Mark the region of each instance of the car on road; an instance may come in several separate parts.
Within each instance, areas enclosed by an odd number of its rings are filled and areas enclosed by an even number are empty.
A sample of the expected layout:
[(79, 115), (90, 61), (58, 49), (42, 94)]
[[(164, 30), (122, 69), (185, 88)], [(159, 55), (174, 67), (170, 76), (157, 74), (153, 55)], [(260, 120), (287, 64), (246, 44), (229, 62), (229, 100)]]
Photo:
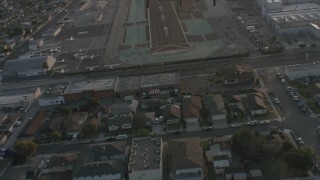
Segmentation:
[(203, 128), (203, 131), (212, 131), (214, 129), (211, 125), (210, 127), (207, 127)]
[(266, 124), (270, 124), (270, 121), (268, 120), (262, 120), (264, 121), (260, 121), (259, 124), (262, 125)]
[(288, 93), (289, 92), (293, 91), (292, 87), (288, 86), (287, 89)]
[(305, 144), (301, 137), (298, 137), (296, 140), (298, 144), (303, 145)]
[(247, 125), (253, 126), (258, 124), (258, 121), (256, 120), (252, 120), (248, 122), (247, 121)]
[(280, 104), (280, 100), (278, 98), (274, 98), (274, 102), (277, 104)]
[(299, 101), (300, 100), (298, 96), (296, 95), (292, 97), (294, 101)]

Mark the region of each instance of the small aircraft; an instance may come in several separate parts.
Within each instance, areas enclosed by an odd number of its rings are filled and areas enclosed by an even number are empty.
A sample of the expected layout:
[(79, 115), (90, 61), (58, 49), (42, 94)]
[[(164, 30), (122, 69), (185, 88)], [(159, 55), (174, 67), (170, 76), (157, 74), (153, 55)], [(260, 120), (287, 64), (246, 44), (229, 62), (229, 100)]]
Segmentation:
[(93, 66), (91, 67), (84, 67), (90, 70), (91, 71), (92, 71), (96, 68), (100, 66)]
[(116, 66), (119, 66), (119, 64), (112, 64), (110, 65), (104, 65), (104, 67), (109, 67), (107, 68), (112, 69)]
[(75, 39), (72, 35), (69, 39), (66, 40), (72, 41), (76, 40)]
[(64, 58), (60, 61), (59, 62), (63, 63), (71, 61), (69, 60), (65, 60)]

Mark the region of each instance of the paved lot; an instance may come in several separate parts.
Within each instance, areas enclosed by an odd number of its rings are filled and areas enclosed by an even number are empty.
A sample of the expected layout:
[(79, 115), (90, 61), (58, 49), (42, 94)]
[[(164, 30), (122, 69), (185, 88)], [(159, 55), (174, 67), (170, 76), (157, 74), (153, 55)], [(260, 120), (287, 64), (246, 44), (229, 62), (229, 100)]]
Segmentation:
[(168, 1), (161, 1), (163, 2), (155, 1), (150, 1), (149, 7), (150, 19), (149, 21), (151, 29), (150, 34), (151, 32), (151, 49), (153, 52), (166, 50), (186, 48), (189, 47), (182, 28), (179, 21), (174, 8), (172, 2)]

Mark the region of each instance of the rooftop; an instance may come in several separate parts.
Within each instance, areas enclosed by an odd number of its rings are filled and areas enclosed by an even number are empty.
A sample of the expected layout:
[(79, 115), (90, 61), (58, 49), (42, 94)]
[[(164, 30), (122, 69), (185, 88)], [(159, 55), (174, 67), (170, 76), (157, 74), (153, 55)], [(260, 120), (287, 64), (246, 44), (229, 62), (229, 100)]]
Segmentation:
[(84, 164), (82, 168), (76, 171), (74, 171), (73, 176), (73, 178), (88, 177), (92, 178), (96, 176), (102, 177), (100, 176), (104, 175), (108, 175), (113, 174), (111, 175), (121, 174), (122, 177), (124, 173), (123, 161), (121, 160), (107, 160), (105, 161), (94, 162), (90, 163)]
[(212, 94), (214, 95), (209, 95), (203, 96), (203, 100), (205, 105), (208, 109), (209, 110), (211, 115), (213, 115), (226, 114), (226, 110), (224, 104), (223, 99), (221, 94)]
[(142, 80), (141, 87), (145, 88), (148, 87), (162, 86), (169, 85), (179, 85), (179, 74), (177, 73), (165, 73), (167, 74), (162, 74), (148, 75), (142, 76)]
[(79, 93), (83, 92), (84, 91), (88, 91), (93, 90), (97, 91), (108, 90), (113, 90), (115, 86), (117, 78), (110, 78), (112, 79), (94, 80), (81, 82), (71, 83), (67, 89), (66, 90), (66, 94)]
[(26, 128), (20, 135), (21, 136), (34, 136), (38, 130), (42, 125), (44, 121), (45, 121), (47, 117), (48, 119), (49, 111), (41, 110), (43, 111), (38, 111), (34, 118), (29, 122)]
[(174, 139), (168, 142), (168, 153), (170, 157), (171, 155), (171, 166), (174, 171), (177, 170), (183, 169), (198, 168), (202, 168), (203, 166), (203, 159), (202, 150), (200, 144), (200, 138), (198, 137), (192, 137), (188, 138)]
[(199, 110), (202, 109), (202, 105), (200, 96), (193, 96), (191, 97), (185, 97), (182, 99), (183, 115), (184, 118), (188, 118), (199, 117)]
[(62, 96), (65, 92), (69, 84), (70, 83), (63, 83), (65, 84), (53, 85), (47, 86), (41, 89), (43, 89), (44, 90), (42, 94), (41, 98), (49, 98), (53, 97)]
[(141, 86), (142, 81), (142, 77), (140, 76), (130, 76), (126, 77), (119, 77), (116, 88), (115, 89), (116, 92), (119, 92), (135, 90), (139, 90)]
[(136, 171), (148, 169), (160, 169), (161, 167), (162, 155), (162, 139), (160, 138), (140, 138), (136, 139), (132, 140), (131, 152), (129, 160), (128, 170), (131, 171)]

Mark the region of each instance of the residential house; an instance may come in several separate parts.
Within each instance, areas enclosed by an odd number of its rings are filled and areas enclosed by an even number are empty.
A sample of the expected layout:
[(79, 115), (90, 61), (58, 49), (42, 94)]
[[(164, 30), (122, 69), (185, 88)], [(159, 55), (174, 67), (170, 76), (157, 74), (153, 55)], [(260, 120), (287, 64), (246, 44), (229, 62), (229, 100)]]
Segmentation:
[(7, 142), (8, 138), (7, 134), (0, 134), (0, 146), (2, 146)]
[(264, 97), (262, 97), (256, 94), (249, 94), (247, 97), (247, 105), (250, 112), (252, 116), (257, 115), (262, 115), (267, 113), (267, 107), (264, 101)]
[(227, 113), (222, 96), (221, 94), (215, 94), (211, 95), (206, 95), (202, 97), (203, 103), (203, 104), (209, 115), (209, 119), (213, 122), (214, 126), (216, 124), (223, 124), (227, 125), (227, 120), (226, 122), (227, 114)]
[(108, 117), (123, 117), (130, 116), (132, 118), (133, 115), (136, 114), (137, 109), (138, 105), (138, 101), (136, 100), (132, 100), (132, 101), (128, 103), (124, 103), (114, 104), (111, 108), (110, 116)]
[(57, 154), (45, 155), (41, 155), (34, 158), (42, 159), (38, 163), (38, 167), (41, 173), (41, 174), (56, 173), (61, 173), (69, 171), (73, 171), (75, 164), (78, 158), (79, 154), (78, 152), (74, 153), (69, 153)]
[(190, 128), (199, 127), (200, 112), (198, 111), (203, 108), (202, 107), (201, 98), (198, 96), (184, 96), (182, 100), (182, 112), (183, 118), (186, 123), (188, 129)]
[(125, 162), (127, 155), (127, 141), (117, 141), (119, 142), (105, 143), (93, 144), (87, 145), (83, 151), (82, 151), (80, 156), (77, 162), (72, 176), (74, 180), (90, 179), (95, 180), (121, 180), (125, 178)]
[(78, 112), (74, 113), (71, 113), (67, 118), (64, 125), (66, 129), (65, 128), (67, 135), (71, 136), (75, 136), (79, 135), (80, 131), (81, 131), (82, 127), (87, 120), (88, 116), (88, 112)]
[(232, 65), (219, 71), (218, 74), (220, 74), (222, 79), (223, 79), (224, 85), (237, 84), (251, 84), (255, 82), (255, 76), (253, 70), (253, 68), (249, 65)]
[(308, 92), (313, 99), (317, 104), (318, 105), (320, 106), (320, 83), (316, 83), (312, 84), (308, 84), (306, 87), (307, 92)]
[(10, 132), (12, 132), (14, 127), (14, 125), (20, 118), (20, 114), (18, 113), (16, 114), (11, 114), (7, 116), (4, 117), (6, 117), (3, 121), (3, 118), (1, 123), (0, 121), (0, 134), (4, 134)]
[(39, 134), (37, 134), (39, 129), (43, 124), (45, 121), (49, 120), (50, 112), (45, 110), (41, 110), (43, 111), (38, 111), (37, 113), (31, 121), (29, 121), (24, 130), (20, 133), (20, 137), (33, 139)]
[(217, 155), (219, 156), (214, 156), (212, 157), (213, 161), (212, 164), (213, 162), (213, 166), (215, 173), (216, 174), (223, 174), (226, 167), (229, 167), (231, 163), (230, 164), (230, 160), (228, 156), (226, 155)]
[(154, 124), (155, 118), (155, 112), (143, 112), (141, 113), (140, 111), (139, 115), (139, 119), (140, 118), (143, 120), (144, 124), (144, 126), (150, 127)]
[(163, 109), (163, 115), (164, 121), (168, 124), (176, 124), (180, 123), (181, 119), (181, 110), (179, 105), (175, 104), (170, 104), (170, 105)]
[(113, 117), (109, 118), (107, 122), (108, 128), (109, 131), (113, 131), (121, 129), (128, 129), (132, 128), (132, 118), (130, 116), (127, 116), (123, 117)]
[(101, 119), (97, 117), (95, 117), (90, 119), (87, 121), (88, 126), (89, 125), (91, 125), (95, 127), (95, 129), (97, 129), (98, 131), (98, 129), (101, 124)]
[(225, 168), (225, 179), (228, 180), (246, 180), (247, 178), (247, 176), (245, 168), (242, 166), (230, 166)]
[(160, 138), (137, 138), (132, 140), (131, 152), (129, 160), (128, 168), (128, 172), (129, 180), (139, 180), (144, 179), (161, 180), (163, 179), (162, 174), (162, 166), (163, 146), (162, 139)]
[(170, 173), (171, 179), (188, 180), (202, 180), (204, 177), (204, 166), (202, 150), (200, 144), (200, 137), (191, 137), (189, 138), (173, 139), (168, 141), (168, 168), (170, 169)]

